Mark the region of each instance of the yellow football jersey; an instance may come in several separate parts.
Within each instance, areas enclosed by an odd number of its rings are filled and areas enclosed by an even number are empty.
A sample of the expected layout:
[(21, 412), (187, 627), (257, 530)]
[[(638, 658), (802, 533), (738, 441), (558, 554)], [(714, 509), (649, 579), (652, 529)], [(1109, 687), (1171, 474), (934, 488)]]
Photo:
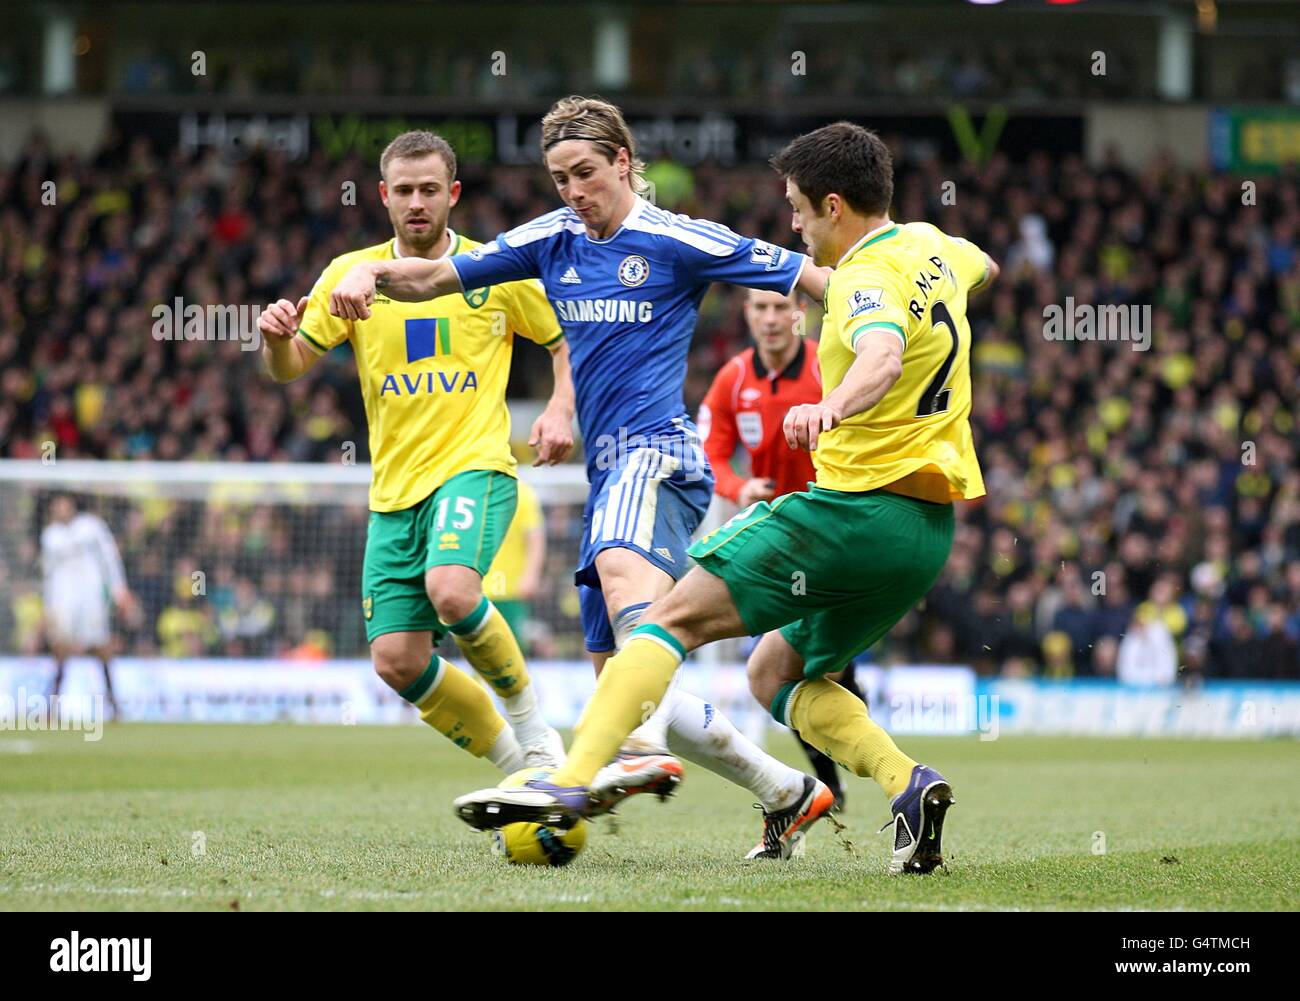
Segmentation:
[(855, 360), (855, 341), (869, 331), (883, 329), (896, 334), (903, 343), (902, 374), (877, 405), (821, 435), (813, 456), (819, 486), (853, 493), (880, 488), (940, 503), (983, 496), (985, 491), (968, 420), (971, 405), (970, 356), (971, 336), (966, 314), (968, 293), (987, 279), (987, 258), (979, 248), (925, 223), (888, 224), (866, 235), (837, 265), (826, 287), (826, 310), (819, 350), (825, 393), (838, 386)]
[(518, 484), (518, 503), (514, 518), (484, 579), (484, 589), (488, 597), (494, 600), (507, 600), (517, 598), (519, 585), (526, 567), (528, 555), (528, 534), (544, 524), (544, 517), (538, 497), (534, 489), (521, 480)]
[[(408, 304), (377, 295), (369, 320), (351, 321), (329, 315), (329, 293), (353, 265), (366, 261), (394, 259), (394, 239), (334, 258), (315, 285), (298, 334), (319, 354), (347, 340), (352, 342), (368, 421), (372, 474), (370, 509), (381, 512), (408, 509), (426, 498), (454, 474), (469, 470), (495, 470), (515, 475), (516, 463), (509, 446), (510, 424), (505, 398), (515, 332), (548, 347), (563, 335), (539, 281), (518, 281)], [(449, 256), (481, 245), (450, 231)]]

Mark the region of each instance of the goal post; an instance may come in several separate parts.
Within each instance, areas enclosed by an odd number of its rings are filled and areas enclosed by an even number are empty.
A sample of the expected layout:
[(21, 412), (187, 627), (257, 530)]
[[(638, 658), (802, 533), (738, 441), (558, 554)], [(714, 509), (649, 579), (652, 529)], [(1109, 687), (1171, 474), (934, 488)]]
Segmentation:
[[(0, 657), (29, 689), (43, 686), (51, 668), (42, 632), (42, 580), (39, 539), (55, 495), (69, 493), (81, 509), (104, 519), (121, 553), (128, 585), (141, 611), (137, 621), (114, 623), (117, 688), (141, 692), (139, 719), (158, 709), (149, 685), (176, 693), (205, 690), (189, 719), (289, 718), (320, 722), (341, 718), (364, 701), (373, 709), (360, 720), (378, 722), (404, 716), (379, 685), (355, 681), (340, 664), (370, 675), (361, 596), (361, 576), (368, 520), (369, 466), (341, 464), (55, 460), (0, 460)], [(572, 722), (594, 683), (584, 644), (573, 572), (583, 532), (582, 514), (589, 490), (582, 465), (536, 467), (520, 464), (518, 476), (535, 490), (542, 510), (547, 548), (541, 587), (531, 604), (524, 641), (555, 719)], [(737, 640), (705, 648), (692, 657), (687, 670), (698, 693), (748, 717), (752, 713)], [(310, 679), (280, 670), (276, 688), (279, 710), (256, 693), (267, 672), (294, 665), (316, 667)], [(98, 691), (92, 663), (71, 665), (71, 680)], [(700, 527), (705, 532), (725, 518), (726, 504)], [(444, 638), (442, 653), (462, 663), (453, 642)]]
[[(368, 517), (369, 466), (336, 464), (0, 460), (0, 614), (11, 618), (0, 653), (34, 653), (34, 600), (39, 601), (41, 577), (39, 539), (53, 496), (64, 493), (105, 521), (121, 553), (129, 586), (142, 605), (142, 623), (122, 629), (123, 652), (145, 655), (277, 656), (309, 643), (323, 645), (329, 657), (366, 657), (360, 586)], [(545, 518), (548, 545), (543, 587), (532, 613), (544, 630), (544, 644), (562, 658), (581, 654), (574, 588), (557, 586), (572, 570), (587, 492), (583, 468), (576, 465), (520, 469), (520, 477), (536, 490)]]

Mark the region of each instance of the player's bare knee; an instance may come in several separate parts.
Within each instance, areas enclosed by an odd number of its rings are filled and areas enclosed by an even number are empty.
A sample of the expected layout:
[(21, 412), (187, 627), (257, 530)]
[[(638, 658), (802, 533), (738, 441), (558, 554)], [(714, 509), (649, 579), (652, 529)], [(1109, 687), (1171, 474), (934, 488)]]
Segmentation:
[(641, 618), (641, 623), (656, 625), (671, 632), (682, 625), (683, 621), (682, 611), (673, 600), (673, 594), (671, 593), (650, 604), (645, 610)]
[(747, 673), (751, 694), (765, 708), (769, 708), (784, 682), (769, 660), (752, 656), (747, 666)]
[(641, 620), (642, 624), (653, 624), (669, 632), (689, 651), (697, 648), (708, 640), (701, 631), (707, 623), (707, 617), (702, 610), (694, 607), (676, 591), (672, 591), (652, 604), (644, 613)]
[(777, 630), (764, 634), (747, 662), (747, 674), (751, 692), (758, 701), (768, 708), (786, 684), (803, 679), (804, 661)]
[[(611, 622), (624, 609), (634, 604), (639, 604), (644, 601), (644, 597), (637, 597), (642, 591), (632, 586), (628, 581), (621, 579), (607, 581), (602, 579), (602, 592), (605, 598), (607, 608), (610, 610)], [(642, 621), (646, 621), (643, 614)]]
[(482, 598), (481, 589), (449, 589), (430, 594), (430, 599), (440, 619), (449, 624), (460, 622), (470, 616), (478, 606)]
[(745, 630), (733, 610), (731, 617), (720, 616), (720, 609), (710, 592), (705, 578), (688, 576), (671, 591), (653, 604), (642, 618), (642, 622), (658, 625), (676, 637), (689, 651), (720, 639), (744, 635)]
[(438, 574), (431, 572), (426, 579), (426, 592), (440, 619), (445, 623), (456, 623), (466, 618), (476, 610), (483, 596), (481, 581), (475, 574)]
[(371, 646), (372, 662), (377, 676), (395, 691), (401, 691), (417, 681), (429, 661), (429, 656), (423, 656), (409, 645), (403, 642), (384, 642), (385, 637), (381, 636)]

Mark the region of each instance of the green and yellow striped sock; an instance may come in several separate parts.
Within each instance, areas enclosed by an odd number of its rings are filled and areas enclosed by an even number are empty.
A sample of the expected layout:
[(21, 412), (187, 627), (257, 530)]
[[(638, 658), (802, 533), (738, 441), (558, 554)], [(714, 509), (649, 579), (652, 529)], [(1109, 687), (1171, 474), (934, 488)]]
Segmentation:
[(575, 729), (575, 738), (565, 765), (551, 779), (555, 784), (589, 786), (599, 770), (613, 758), (629, 733), (650, 716), (663, 698), (674, 675), (685, 656), (685, 649), (672, 635), (657, 625), (641, 625), (634, 630), (624, 648), (605, 664), (593, 695)]

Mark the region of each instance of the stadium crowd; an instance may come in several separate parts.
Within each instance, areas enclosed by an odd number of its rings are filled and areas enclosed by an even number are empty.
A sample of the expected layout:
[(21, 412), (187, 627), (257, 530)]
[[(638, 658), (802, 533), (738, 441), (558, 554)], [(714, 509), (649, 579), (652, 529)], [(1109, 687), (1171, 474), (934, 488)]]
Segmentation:
[[(721, 100), (801, 101), (826, 99), (981, 100), (1026, 104), (1088, 100), (1158, 100), (1155, 45), (1140, 17), (1131, 33), (1113, 22), (1100, 41), (1094, 30), (1056, 35), (973, 26), (894, 32), (864, 60), (861, 24), (827, 32), (825, 23), (757, 23), (748, 15), (738, 20), (706, 10), (685, 13), (692, 23), (678, 25), (651, 58), (638, 61), (624, 87), (597, 79), (593, 50), (572, 40), (594, 28), (555, 18), (533, 22), (509, 16), (479, 34), (424, 33), (413, 43), (354, 23), (346, 27), (347, 42), (310, 43), (294, 34), (285, 45), (281, 21), (255, 28), (261, 12), (232, 34), (229, 25), (189, 18), (186, 24), (138, 23), (122, 31), (112, 59), (78, 77), (78, 92), (140, 97), (154, 95), (214, 95), (238, 100), (276, 95), (362, 98), (452, 95), (485, 103), (550, 100), (568, 93), (598, 90), (610, 97), (658, 98), (675, 95)], [(1295, 100), (1300, 91), (1296, 54), (1266, 28), (1257, 27), (1247, 55), (1240, 44), (1207, 50), (1206, 57), (1221, 67), (1194, 84), (1202, 99)], [(40, 53), (19, 34), (0, 42), (0, 95), (27, 93), (39, 78)], [(1106, 53), (1104, 73), (1093, 63), (1097, 51)], [(195, 52), (204, 53), (203, 72), (195, 72)]]
[[(1112, 46), (1105, 75), (1090, 72), (1091, 46), (1045, 50), (1041, 45), (997, 43), (979, 46), (917, 46), (882, 52), (866, 62), (853, 44), (828, 44), (822, 32), (795, 32), (745, 45), (695, 38), (678, 40), (664, 64), (660, 80), (643, 81), (638, 90), (646, 94), (675, 93), (720, 98), (798, 99), (811, 97), (982, 98), (1031, 102), (1046, 100), (1155, 98), (1154, 90), (1136, 73), (1137, 55)], [(282, 47), (250, 55), (246, 46), (213, 50), (208, 72), (198, 76), (190, 71), (190, 46), (146, 46), (121, 65), (113, 86), (121, 94), (219, 93), (245, 97), (270, 94), (393, 96), (455, 93), (486, 101), (550, 98), (596, 89), (588, 52), (534, 39), (522, 44), (503, 44), (504, 67), (484, 59), (480, 49), (451, 43), (428, 45), (352, 45), (337, 52), (321, 46), (294, 52), (286, 61)], [(792, 63), (792, 52), (811, 53), (801, 64)]]
[[(1248, 197), (1239, 178), (1190, 171), (1158, 159), (1139, 172), (1039, 154), (1020, 164), (998, 156), (978, 167), (910, 157), (899, 162), (894, 217), (926, 221), (976, 242), (1003, 264), (1003, 279), (972, 307), (975, 433), (989, 497), (961, 508), (953, 555), (922, 610), (910, 614), (872, 654), (881, 660), (972, 663), (983, 673), (1062, 676), (1300, 678), (1300, 183), (1294, 173), (1255, 178)], [(40, 457), (52, 441), (59, 457), (337, 462), (349, 441), (364, 461), (366, 434), (353, 361), (340, 349), (300, 382), (277, 387), (240, 343), (158, 339), (153, 307), (171, 302), (249, 304), (305, 293), (331, 256), (380, 241), (388, 228), (367, 163), (258, 155), (239, 163), (160, 156), (143, 140), (112, 139), (94, 157), (53, 157), (39, 136), (0, 179), (0, 457)], [(132, 652), (358, 654), (362, 649), (357, 588), (365, 512), (331, 508), (326, 527), (294, 508), (165, 510), (113, 502), (105, 509), (152, 625), (129, 634)], [(672, 208), (795, 247), (781, 185), (768, 168), (703, 165)], [(554, 207), (555, 194), (538, 168), (465, 169), (466, 188), (452, 226), (482, 239)], [(1083, 342), (1046, 339), (1044, 309), (1073, 302), (1149, 306), (1149, 351), (1135, 341)], [(746, 344), (740, 293), (718, 289), (706, 296), (686, 384), (688, 406), (695, 408), (720, 364)], [(543, 603), (558, 655), (577, 655), (576, 604), (567, 574), (579, 528), (576, 508), (548, 511), (551, 546)], [(30, 625), (34, 549), (12, 553), (1, 616)], [(544, 358), (519, 348), (511, 396), (542, 396), (550, 376)], [(187, 587), (195, 567), (207, 568), (207, 601)], [(329, 531), (328, 551), (295, 533)], [(348, 180), (357, 182), (356, 206), (338, 195)]]

